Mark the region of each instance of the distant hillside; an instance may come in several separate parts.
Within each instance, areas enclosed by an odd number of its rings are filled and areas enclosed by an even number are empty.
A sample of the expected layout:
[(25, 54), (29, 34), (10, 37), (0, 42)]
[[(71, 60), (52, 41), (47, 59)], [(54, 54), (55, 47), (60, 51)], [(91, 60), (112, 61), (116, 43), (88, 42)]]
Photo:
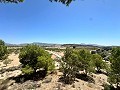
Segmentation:
[(61, 46), (61, 44), (56, 44), (48, 43), (44, 43), (34, 42), (32, 43), (26, 43), (18, 44), (14, 44), (6, 43), (6, 46), (15, 47), (19, 46), (17, 47), (25, 46), (29, 44), (40, 45), (38, 46), (50, 47), (54, 47)]
[(6, 46), (13, 47), (19, 47), (26, 46), (28, 44), (33, 44), (38, 45), (44, 47), (70, 47), (83, 48), (102, 48), (107, 50), (108, 49), (112, 49), (112, 47), (118, 47), (116, 46), (104, 46), (93, 44), (83, 44), (85, 43), (77, 44), (58, 44), (46, 43), (32, 42), (34, 43), (30, 43), (16, 44), (12, 44), (6, 43)]
[(61, 46), (68, 47), (74, 47), (72, 46), (79, 47), (102, 47), (104, 46), (93, 44), (85, 44), (81, 43), (83, 44), (64, 44)]

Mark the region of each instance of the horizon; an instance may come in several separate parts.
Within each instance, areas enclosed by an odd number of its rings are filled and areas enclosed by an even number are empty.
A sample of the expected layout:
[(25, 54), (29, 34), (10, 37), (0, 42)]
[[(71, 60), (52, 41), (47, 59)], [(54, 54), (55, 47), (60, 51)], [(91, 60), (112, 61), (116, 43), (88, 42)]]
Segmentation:
[(120, 34), (119, 36), (120, 30), (120, 17), (119, 19), (120, 13), (120, 4), (119, 6), (120, 0), (115, 0), (117, 1), (111, 0), (87, 0), (81, 1), (83, 0), (77, 0), (71, 3), (70, 6), (66, 6), (60, 3), (52, 2), (52, 3), (48, 1), (50, 0), (31, 1), (27, 1), (27, 0), (23, 3), (17, 4), (0, 4), (0, 9), (1, 13), (0, 15), (1, 19), (0, 26), (0, 39), (4, 40), (6, 43), (15, 44), (29, 43), (38, 42), (46, 43), (65, 44), (79, 44), (83, 43), (88, 44), (93, 44), (105, 46), (120, 46)]
[(92, 43), (94, 44), (90, 43), (51, 43), (47, 42), (49, 43), (43, 42), (32, 42), (26, 43), (28, 42), (24, 43), (8, 43), (4, 42), (7, 44), (11, 44), (15, 45), (26, 44), (38, 43), (45, 44), (56, 44), (60, 45), (58, 44), (62, 45), (66, 44), (70, 44), (83, 45), (87, 45), (100, 46), (120, 46), (120, 45), (104, 45), (96, 44)]

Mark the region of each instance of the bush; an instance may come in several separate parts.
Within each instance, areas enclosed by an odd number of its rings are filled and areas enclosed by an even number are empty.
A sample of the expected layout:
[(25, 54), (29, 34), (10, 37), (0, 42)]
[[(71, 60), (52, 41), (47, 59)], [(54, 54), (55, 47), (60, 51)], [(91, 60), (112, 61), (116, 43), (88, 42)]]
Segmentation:
[(97, 68), (97, 71), (100, 72), (102, 68), (103, 69), (106, 69), (106, 64), (103, 60), (101, 56), (97, 54), (93, 54), (92, 57), (92, 59), (96, 68)]
[(66, 49), (65, 54), (62, 60), (62, 68), (64, 81), (65, 83), (70, 84), (75, 80), (76, 76), (77, 73), (81, 70), (85, 70), (85, 73), (84, 73), (86, 76), (87, 78), (87, 73), (92, 71), (94, 63), (93, 65), (92, 62), (91, 55), (93, 54), (90, 54), (90, 52), (86, 50), (78, 50), (67, 48)]
[(36, 45), (28, 45), (24, 47), (23, 47), (20, 52), (19, 58), (21, 63), (22, 63), (23, 67), (22, 65), (22, 72), (26, 74), (30, 74), (38, 72), (36, 71), (42, 68), (43, 69), (47, 72), (47, 71), (55, 69), (54, 68), (54, 63), (52, 59), (51, 58), (50, 54), (47, 52), (42, 48)]
[(89, 54), (91, 53), (87, 50), (83, 49), (81, 50), (78, 51), (78, 56), (79, 60), (78, 58), (79, 62), (78, 60), (79, 65), (78, 63), (79, 67), (78, 65), (79, 69), (80, 70), (85, 70), (85, 74), (88, 75), (86, 74), (94, 71), (93, 68), (94, 70), (94, 64), (92, 58), (92, 54)]
[(3, 64), (7, 65), (6, 66), (11, 63), (12, 60), (8, 59), (5, 59), (3, 62)]
[(111, 85), (105, 84), (103, 85), (104, 89), (105, 90), (115, 90), (115, 88)]
[(0, 60), (2, 60), (6, 58), (7, 56), (7, 47), (5, 46), (5, 42), (1, 40), (0, 41)]
[(117, 90), (119, 90), (118, 87), (119, 89), (120, 81), (120, 47), (116, 47), (118, 48), (113, 48), (111, 55), (111, 60), (110, 58), (111, 64), (111, 69), (109, 75), (109, 82), (112, 84), (116, 84)]

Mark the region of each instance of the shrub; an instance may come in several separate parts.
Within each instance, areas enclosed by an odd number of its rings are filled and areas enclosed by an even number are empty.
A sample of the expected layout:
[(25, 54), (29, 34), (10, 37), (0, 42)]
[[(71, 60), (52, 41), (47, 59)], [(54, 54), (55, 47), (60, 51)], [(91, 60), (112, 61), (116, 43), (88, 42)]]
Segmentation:
[(113, 48), (112, 51), (111, 55), (112, 53), (111, 57), (110, 62), (111, 60), (111, 69), (109, 75), (109, 82), (112, 84), (116, 84), (116, 86), (117, 90), (119, 90), (120, 86), (119, 88), (120, 82), (120, 47), (116, 47), (118, 48)]
[(0, 60), (2, 60), (6, 58), (7, 56), (7, 47), (5, 46), (5, 42), (1, 40), (0, 41)]
[(38, 70), (36, 69), (41, 69), (42, 68), (47, 72), (49, 70), (53, 70), (54, 68), (54, 63), (52, 59), (51, 58), (51, 57), (48, 52), (47, 52), (42, 48), (36, 45), (28, 45), (24, 47), (23, 47), (20, 52), (19, 59), (20, 57), (20, 62), (21, 62), (23, 66), (22, 67), (22, 72), (26, 74), (31, 74), (36, 72)]
[(92, 58), (92, 54), (90, 54), (90, 52), (88, 50), (84, 49), (81, 50), (78, 51), (78, 56), (79, 60), (78, 58), (79, 62), (78, 60), (79, 65), (78, 63), (79, 67), (78, 65), (79, 69), (80, 70), (84, 70), (85, 71), (84, 75), (85, 73), (87, 77), (87, 74), (94, 71), (94, 64)]
[(76, 76), (76, 73), (77, 75), (78, 71), (83, 70), (85, 70), (85, 73), (87, 77), (87, 73), (90, 72), (92, 66), (91, 63), (91, 56), (90, 52), (83, 50), (76, 50), (68, 48), (66, 48), (65, 54), (62, 60), (62, 68), (63, 74), (64, 82), (70, 84), (75, 80)]
[(73, 83), (74, 79), (75, 81), (75, 76), (77, 69), (76, 65), (78, 60), (77, 61), (78, 58), (76, 54), (74, 53), (72, 49), (68, 48), (66, 48), (65, 54), (63, 58), (62, 59), (63, 63), (62, 61), (62, 68), (64, 81), (66, 84), (70, 84)]
[(6, 66), (11, 63), (12, 60), (8, 59), (5, 59), (3, 62), (3, 64), (7, 65)]
[(100, 72), (102, 70), (100, 69), (105, 69), (106, 67), (106, 65), (101, 56), (97, 54), (93, 54), (92, 57), (92, 59), (96, 68), (97, 68), (97, 71)]

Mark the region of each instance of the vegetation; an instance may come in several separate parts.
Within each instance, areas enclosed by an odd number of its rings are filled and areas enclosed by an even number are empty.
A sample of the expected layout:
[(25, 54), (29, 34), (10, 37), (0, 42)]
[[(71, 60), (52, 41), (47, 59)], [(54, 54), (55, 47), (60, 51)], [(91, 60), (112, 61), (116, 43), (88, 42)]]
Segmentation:
[(62, 52), (63, 51), (64, 53), (65, 49), (53, 48), (45, 48), (45, 50), (51, 50), (49, 51), (53, 50), (51, 51)]
[(85, 49), (81, 49), (77, 50), (79, 49), (66, 48), (65, 53), (65, 54), (62, 60), (62, 64), (63, 74), (64, 82), (67, 83), (71, 84), (75, 79), (77, 74), (78, 74), (79, 71), (84, 71), (84, 77), (85, 75), (87, 79), (88, 74), (93, 73), (91, 72), (95, 72), (95, 68), (97, 68), (97, 72), (100, 71), (102, 70), (100, 69), (106, 69), (106, 64), (103, 60), (101, 56), (98, 54), (90, 54), (90, 51), (89, 51)]
[[(69, 5), (72, 1), (76, 1), (74, 0), (48, 0), (52, 2), (55, 1), (56, 2), (60, 2), (66, 5)], [(17, 3), (25, 1), (23, 0), (0, 0), (1, 4), (3, 1), (3, 3), (7, 3), (11, 2), (12, 3)]]
[(89, 54), (91, 53), (87, 50), (82, 49), (84, 50), (79, 50), (67, 48), (65, 52), (65, 54), (62, 60), (63, 61), (62, 64), (63, 74), (64, 82), (67, 83), (71, 84), (75, 79), (76, 78), (76, 74), (80, 71), (86, 71), (83, 73), (87, 78), (88, 73), (90, 73), (94, 71), (95, 71), (95, 67), (99, 68), (98, 69), (102, 68), (102, 63), (103, 65), (102, 59), (99, 55), (95, 55)]
[(64, 4), (69, 5), (72, 1), (76, 1), (74, 0), (49, 0), (52, 2), (53, 1), (60, 2)]
[[(90, 54), (90, 51), (86, 49), (72, 48), (66, 48), (66, 50), (62, 49), (51, 49), (55, 51), (64, 51), (65, 53), (63, 58), (62, 59), (61, 63), (63, 75), (63, 79), (66, 84), (71, 84), (75, 81), (76, 75), (80, 74), (82, 74), (78, 72), (80, 71), (84, 71), (84, 73), (85, 77), (89, 76), (89, 74), (95, 71), (95, 67), (96, 68), (98, 73), (99, 71), (100, 73), (101, 69), (105, 69), (107, 68), (106, 63), (102, 60), (109, 55), (111, 55), (110, 58), (110, 63), (109, 80), (108, 78), (110, 85), (105, 84), (104, 86), (106, 90), (108, 89), (110, 90), (114, 88), (115, 88), (118, 90), (120, 89), (120, 47), (116, 47), (111, 50), (97, 50), (97, 53), (93, 54)], [(51, 55), (46, 51), (42, 48), (36, 45), (26, 45), (28, 46), (25, 46), (21, 49), (10, 49), (9, 53), (10, 52), (13, 52), (17, 54), (18, 53), (20, 52), (19, 57), (20, 61), (22, 64), (22, 72), (27, 75), (32, 75), (35, 73), (36, 73), (41, 70), (45, 72), (46, 75), (48, 71), (54, 70), (55, 66), (54, 66), (55, 64), (53, 60), (51, 59)], [(7, 56), (8, 51), (4, 41), (0, 40), (0, 59), (4, 60), (3, 62), (6, 66), (12, 61), (6, 58)], [(3, 72), (7, 70), (4, 70), (0, 72)], [(50, 49), (52, 48), (49, 49), (48, 47), (48, 50), (52, 50)], [(110, 53), (112, 54), (109, 54)]]
[(94, 65), (92, 61), (92, 56), (91, 58), (92, 54), (89, 54), (91, 53), (87, 50), (83, 50), (85, 49), (78, 51), (79, 63), (80, 63), (79, 66), (79, 70), (85, 70), (85, 72), (86, 76), (88, 72), (92, 72), (93, 70), (93, 65)]
[(20, 61), (22, 64), (23, 65), (22, 68), (23, 73), (28, 74), (36, 73), (37, 71), (38, 70), (42, 68), (46, 71), (44, 72), (50, 71), (48, 70), (53, 70), (54, 68), (54, 63), (52, 59), (51, 58), (51, 57), (48, 52), (47, 52), (42, 48), (36, 45), (28, 45), (24, 47), (23, 47), (20, 52), (19, 59), (20, 57)]
[(5, 42), (1, 40), (0, 41), (0, 60), (3, 60), (7, 58), (7, 47), (5, 46)]
[(12, 60), (8, 59), (5, 59), (3, 62), (3, 64), (7, 65), (6, 66), (11, 63)]
[(116, 84), (116, 86), (117, 90), (119, 90), (120, 88), (119, 89), (120, 79), (120, 47), (116, 47), (118, 48), (113, 48), (111, 58), (111, 70), (109, 76), (109, 82), (112, 84)]
[(7, 3), (11, 2), (12, 3), (17, 3), (25, 1), (23, 0), (0, 0), (1, 3)]
[(101, 56), (97, 54), (93, 54), (92, 57), (93, 61), (98, 72), (102, 71), (101, 70), (101, 69), (105, 69), (106, 67), (106, 65)]
[(76, 54), (74, 53), (72, 49), (68, 48), (66, 48), (65, 54), (62, 60), (63, 61), (62, 64), (63, 74), (64, 82), (68, 84), (74, 83), (72, 82), (75, 80), (75, 76), (77, 69), (77, 64), (78, 58)]

